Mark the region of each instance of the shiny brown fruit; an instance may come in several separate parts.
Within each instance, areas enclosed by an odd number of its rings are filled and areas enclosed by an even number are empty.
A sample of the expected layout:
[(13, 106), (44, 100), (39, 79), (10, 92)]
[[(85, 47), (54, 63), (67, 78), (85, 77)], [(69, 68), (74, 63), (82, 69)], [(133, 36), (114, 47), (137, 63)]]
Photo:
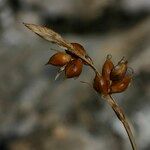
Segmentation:
[(128, 62), (122, 59), (114, 68), (111, 72), (110, 77), (111, 80), (114, 81), (119, 81), (123, 79), (126, 73), (127, 69), (127, 64)]
[(77, 77), (81, 74), (83, 65), (83, 63), (81, 59), (75, 59), (71, 61), (66, 65), (65, 70), (65, 74), (67, 78), (70, 78)]
[(111, 95), (113, 93), (119, 93), (125, 91), (131, 82), (132, 80), (132, 76), (126, 75), (122, 80), (117, 82), (113, 82), (111, 86), (110, 91)]
[(59, 52), (55, 54), (49, 59), (49, 60), (47, 64), (50, 64), (56, 66), (63, 66), (67, 64), (71, 59), (71, 56), (70, 55), (63, 52)]
[(100, 93), (105, 96), (109, 94), (109, 88), (107, 80), (102, 76), (101, 76), (97, 74), (96, 75), (94, 79), (93, 88), (99, 93)]
[(86, 52), (83, 46), (78, 43), (71, 43), (73, 46), (76, 52), (78, 52), (80, 55), (85, 56), (86, 54)]
[(112, 70), (114, 67), (114, 66), (111, 60), (111, 55), (107, 55), (107, 57), (102, 69), (102, 75), (107, 81), (110, 86), (110, 74)]
[[(81, 44), (77, 43), (70, 43), (72, 44), (74, 48), (74, 52), (75, 52), (79, 55), (80, 55), (86, 58), (89, 62), (93, 64), (93, 62), (91, 58), (89, 57), (84, 48)], [(72, 58), (79, 58), (77, 56), (69, 51), (66, 50), (66, 52), (72, 56)], [(82, 62), (86, 65), (89, 65), (84, 61)]]

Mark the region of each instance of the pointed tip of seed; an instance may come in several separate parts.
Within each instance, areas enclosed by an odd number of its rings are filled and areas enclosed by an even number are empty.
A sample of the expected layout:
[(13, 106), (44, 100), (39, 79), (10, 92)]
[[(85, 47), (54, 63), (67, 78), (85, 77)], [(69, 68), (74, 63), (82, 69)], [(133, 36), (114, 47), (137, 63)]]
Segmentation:
[(110, 55), (109, 53), (106, 58), (109, 59), (113, 58), (112, 57), (111, 53)]

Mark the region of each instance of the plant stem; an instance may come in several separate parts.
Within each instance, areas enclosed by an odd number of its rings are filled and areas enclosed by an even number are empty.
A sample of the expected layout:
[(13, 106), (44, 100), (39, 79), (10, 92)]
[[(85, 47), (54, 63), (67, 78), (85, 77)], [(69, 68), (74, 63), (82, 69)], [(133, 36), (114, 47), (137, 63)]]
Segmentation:
[(126, 131), (131, 144), (133, 150), (137, 150), (137, 148), (134, 137), (131, 130), (129, 123), (125, 115), (125, 114), (122, 109), (116, 102), (112, 97), (113, 96), (109, 95), (105, 97), (104, 98), (112, 108), (115, 113), (120, 121), (121, 121)]

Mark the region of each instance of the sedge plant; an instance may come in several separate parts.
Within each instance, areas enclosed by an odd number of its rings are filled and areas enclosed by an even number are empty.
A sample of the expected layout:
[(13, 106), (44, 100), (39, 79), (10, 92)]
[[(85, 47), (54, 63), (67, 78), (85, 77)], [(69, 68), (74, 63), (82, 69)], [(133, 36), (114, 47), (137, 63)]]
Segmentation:
[(72, 78), (79, 77), (82, 71), (83, 66), (86, 65), (90, 67), (94, 72), (95, 76), (93, 80), (93, 88), (97, 93), (101, 95), (104, 100), (109, 104), (115, 113), (116, 115), (123, 125), (126, 131), (131, 144), (133, 150), (137, 150), (137, 149), (134, 137), (131, 130), (129, 123), (122, 108), (120, 107), (112, 96), (112, 94), (116, 93), (120, 93), (126, 90), (130, 84), (132, 80), (133, 71), (129, 73), (128, 70), (131, 69), (128, 65), (128, 64), (127, 60), (123, 57), (115, 66), (114, 64), (111, 59), (112, 59), (111, 55), (107, 55), (106, 59), (103, 65), (101, 74), (95, 66), (93, 61), (89, 55), (87, 53), (83, 46), (77, 43), (70, 43), (64, 39), (57, 33), (51, 29), (41, 26), (33, 24), (25, 23), (23, 23), (26, 27), (44, 39), (51, 42), (56, 44), (60, 47), (64, 49), (64, 52), (60, 52), (58, 51), (51, 57), (47, 63), (48, 64), (53, 65), (60, 68), (55, 78), (56, 79), (60, 74), (60, 73), (64, 71), (65, 73), (66, 78)]

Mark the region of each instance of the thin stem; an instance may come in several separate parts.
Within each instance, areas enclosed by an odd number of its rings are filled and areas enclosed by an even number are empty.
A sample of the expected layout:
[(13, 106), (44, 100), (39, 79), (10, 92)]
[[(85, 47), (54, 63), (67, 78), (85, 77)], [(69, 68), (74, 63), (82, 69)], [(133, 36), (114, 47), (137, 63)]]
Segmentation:
[(112, 108), (120, 121), (121, 121), (126, 131), (128, 136), (133, 150), (137, 150), (137, 148), (134, 137), (131, 130), (129, 123), (125, 115), (125, 114), (122, 109), (116, 102), (112, 97), (113, 96), (109, 95), (105, 97), (104, 98)]

